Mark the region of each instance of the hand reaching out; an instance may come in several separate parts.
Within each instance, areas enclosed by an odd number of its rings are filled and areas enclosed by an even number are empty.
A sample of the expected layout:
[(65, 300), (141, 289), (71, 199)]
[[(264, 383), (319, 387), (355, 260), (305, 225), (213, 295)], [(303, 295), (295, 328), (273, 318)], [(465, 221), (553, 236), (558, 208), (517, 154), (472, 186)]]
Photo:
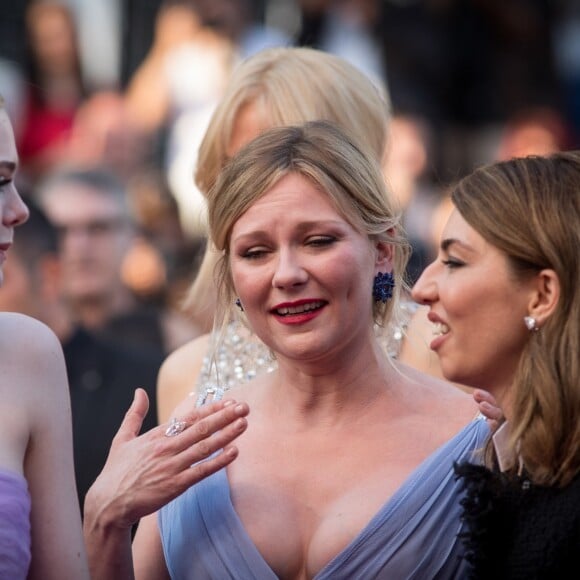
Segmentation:
[[(231, 442), (247, 428), (247, 422), (245, 418), (249, 411), (248, 405), (227, 400), (211, 403), (195, 409), (195, 400), (185, 402), (178, 407), (179, 415), (176, 419), (185, 423), (186, 428), (174, 436), (166, 436), (167, 424), (158, 426), (143, 434), (138, 435), (149, 406), (147, 395), (143, 389), (137, 389), (134, 400), (113, 440), (107, 461), (101, 473), (88, 492), (85, 504), (85, 521), (95, 518), (104, 518), (108, 525), (121, 528), (129, 528), (141, 518), (155, 511), (182, 493), (192, 485), (230, 463), (237, 455), (237, 449)], [(220, 453), (210, 456), (221, 449)]]

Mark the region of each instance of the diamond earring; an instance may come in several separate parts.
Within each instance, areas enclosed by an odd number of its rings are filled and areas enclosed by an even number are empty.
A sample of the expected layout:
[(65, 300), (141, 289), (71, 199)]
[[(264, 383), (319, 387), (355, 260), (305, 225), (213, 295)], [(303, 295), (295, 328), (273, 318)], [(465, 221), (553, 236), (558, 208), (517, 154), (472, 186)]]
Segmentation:
[(539, 329), (537, 325), (537, 322), (535, 318), (531, 316), (525, 316), (524, 318), (524, 322), (526, 326), (526, 328), (530, 331), (538, 331)]
[(235, 303), (238, 308), (243, 312), (244, 310), (243, 306), (241, 302), (240, 298), (236, 298)]

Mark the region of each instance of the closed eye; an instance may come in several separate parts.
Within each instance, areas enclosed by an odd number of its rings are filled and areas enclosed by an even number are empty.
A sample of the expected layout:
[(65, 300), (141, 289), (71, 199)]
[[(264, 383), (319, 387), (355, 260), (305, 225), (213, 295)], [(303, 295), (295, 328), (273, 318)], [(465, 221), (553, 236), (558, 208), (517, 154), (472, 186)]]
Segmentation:
[(249, 249), (245, 251), (240, 254), (243, 259), (254, 260), (261, 258), (269, 252), (264, 248), (256, 248), (254, 249)]
[(449, 258), (450, 259), (442, 260), (441, 262), (442, 264), (451, 269), (453, 269), (461, 267), (465, 265), (465, 263), (458, 260)]
[(317, 237), (312, 237), (307, 240), (307, 245), (318, 247), (322, 247), (330, 245), (336, 242), (336, 238), (331, 236), (315, 236)]

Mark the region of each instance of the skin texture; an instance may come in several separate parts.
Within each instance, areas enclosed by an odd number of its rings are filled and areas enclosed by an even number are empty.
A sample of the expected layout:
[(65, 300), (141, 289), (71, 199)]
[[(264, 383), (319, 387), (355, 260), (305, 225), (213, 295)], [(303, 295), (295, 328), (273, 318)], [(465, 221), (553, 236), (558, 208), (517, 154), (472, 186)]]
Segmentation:
[[(279, 368), (230, 392), (253, 409), (247, 429), (238, 439), (239, 457), (226, 468), (234, 507), (251, 538), (278, 578), (311, 578), (355, 536), (418, 464), (475, 416), (477, 407), (469, 396), (452, 386), (398, 363), (395, 369), (386, 360), (372, 332), (371, 286), (374, 273), (391, 269), (391, 246), (371, 240), (355, 228), (334, 208), (327, 196), (303, 178), (292, 174), (282, 178), (244, 213), (233, 227), (230, 246), (230, 262), (235, 289), (242, 301), (247, 316), (260, 338), (276, 352)], [(144, 579), (167, 578), (155, 514), (142, 520), (133, 545), (136, 577)], [(281, 305), (300, 305), (305, 300), (322, 306), (315, 314), (283, 317), (275, 311)], [(307, 196), (308, 204), (298, 203)]]
[(428, 317), (432, 323), (447, 325), (448, 332), (433, 337), (431, 348), (437, 353), (444, 375), (451, 380), (487, 390), (498, 399), (505, 411), (510, 384), (529, 333), (522, 322), (528, 312), (536, 294), (536, 279), (521, 284), (511, 275), (506, 256), (483, 239), (455, 210), (451, 215), (443, 231), (438, 258), (424, 272), (413, 289), (413, 299), (430, 306)]
[[(31, 521), (32, 539), (32, 558), (28, 578), (36, 579), (89, 578), (85, 550), (82, 540), (80, 515), (74, 480), (70, 407), (66, 373), (62, 351), (56, 336), (42, 323), (23, 315), (5, 312), (0, 314), (0, 366), (2, 370), (0, 385), (0, 468), (22, 475), (26, 478), (32, 501)], [(0, 110), (0, 248), (0, 274), (4, 263), (9, 257), (9, 247), (13, 240), (15, 228), (25, 222), (29, 213), (13, 183), (18, 162), (12, 128), (4, 110)]]

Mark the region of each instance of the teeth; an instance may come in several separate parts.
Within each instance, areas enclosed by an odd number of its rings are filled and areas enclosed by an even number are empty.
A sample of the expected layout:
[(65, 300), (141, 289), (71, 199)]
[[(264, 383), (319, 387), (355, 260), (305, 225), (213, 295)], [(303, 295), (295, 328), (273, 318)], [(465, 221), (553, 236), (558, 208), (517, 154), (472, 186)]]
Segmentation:
[(293, 307), (289, 307), (277, 309), (276, 312), (280, 315), (296, 314), (314, 310), (322, 306), (323, 303), (320, 301), (316, 301), (318, 302), (314, 302)]
[(433, 333), (436, 336), (444, 335), (448, 333), (449, 331), (449, 327), (444, 323), (435, 323)]

